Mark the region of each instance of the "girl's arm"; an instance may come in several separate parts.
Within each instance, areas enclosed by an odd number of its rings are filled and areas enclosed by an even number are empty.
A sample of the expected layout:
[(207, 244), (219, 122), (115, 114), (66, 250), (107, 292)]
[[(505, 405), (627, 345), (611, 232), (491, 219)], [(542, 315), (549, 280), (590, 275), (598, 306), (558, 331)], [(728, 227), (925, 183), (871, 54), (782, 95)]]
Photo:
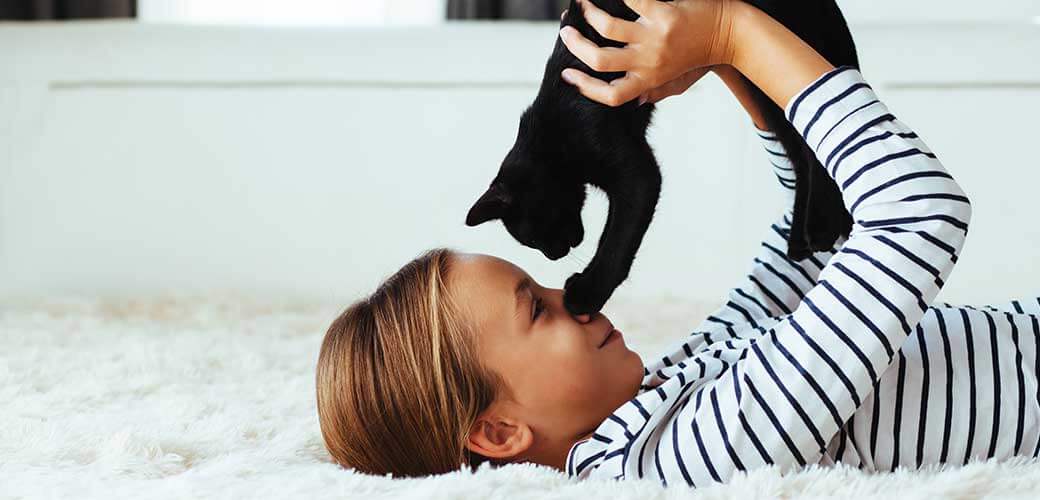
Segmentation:
[(765, 119), (755, 102), (752, 96), (751, 91), (745, 79), (733, 66), (727, 65), (721, 65), (713, 68), (713, 72), (720, 78), (745, 110), (756, 128), (760, 130), (768, 130)]
[[(630, 444), (636, 459), (625, 462), (625, 473), (636, 476), (640, 471), (698, 485), (730, 479), (736, 472), (772, 463), (784, 470), (819, 461), (830, 441), (872, 390), (951, 273), (965, 240), (971, 216), (971, 205), (958, 183), (912, 131), (892, 115), (855, 68), (833, 69), (822, 57), (766, 15), (748, 6), (740, 9), (733, 24), (720, 26), (736, 35), (730, 61), (780, 105), (842, 191), (844, 202), (854, 221), (852, 232), (840, 251), (832, 257), (792, 314), (743, 347), (733, 347), (743, 352), (719, 373), (685, 393), (686, 402), (667, 422), (668, 438), (652, 432)], [(694, 18), (689, 37), (715, 38), (720, 36)], [(728, 3), (723, 1), (687, 0), (656, 5), (684, 9), (691, 5)], [(680, 457), (672, 467), (659, 469), (651, 462), (654, 457)], [(602, 464), (593, 462), (580, 475)], [(643, 92), (637, 85), (627, 91)]]
[(773, 463), (785, 470), (819, 461), (830, 441), (871, 392), (950, 275), (964, 242), (971, 214), (970, 202), (955, 180), (908, 127), (893, 116), (855, 69), (844, 68), (825, 73), (788, 101), (787, 115), (834, 177), (855, 222), (849, 238), (827, 264), (793, 313), (743, 349), (743, 357), (728, 367), (721, 377), (691, 391), (691, 397), (705, 400), (702, 405), (687, 405), (675, 421), (679, 433), (674, 441), (655, 443), (661, 453), (685, 453), (687, 471), (669, 478), (691, 477), (696, 483), (724, 480), (740, 470)]
[[(813, 253), (809, 258), (799, 262), (787, 257), (787, 241), (792, 222), (795, 193), (795, 173), (787, 152), (774, 133), (765, 129), (765, 122), (752, 96), (746, 80), (731, 66), (724, 65), (713, 68), (747, 112), (756, 127), (756, 136), (761, 142), (772, 171), (783, 193), (785, 211), (767, 229), (748, 273), (739, 285), (728, 291), (723, 305), (708, 317), (696, 330), (729, 330), (729, 326), (752, 323), (764, 317), (773, 317), (791, 313), (798, 306), (805, 294), (815, 285), (820, 272), (835, 253), (835, 249)], [(840, 248), (843, 239), (836, 243), (835, 248)]]
[(795, 177), (792, 165), (783, 146), (772, 132), (759, 129), (755, 131), (756, 137), (760, 140), (774, 176), (782, 191), (785, 210), (765, 231), (748, 273), (738, 285), (727, 292), (722, 306), (711, 314), (706, 319), (695, 331), (730, 331), (728, 327), (750, 323), (755, 325), (761, 318), (782, 316), (795, 310), (807, 292), (816, 285), (818, 276), (845, 240), (840, 238), (832, 250), (815, 252), (807, 259), (800, 261), (791, 260), (787, 255), (787, 241), (792, 222), (795, 193)]

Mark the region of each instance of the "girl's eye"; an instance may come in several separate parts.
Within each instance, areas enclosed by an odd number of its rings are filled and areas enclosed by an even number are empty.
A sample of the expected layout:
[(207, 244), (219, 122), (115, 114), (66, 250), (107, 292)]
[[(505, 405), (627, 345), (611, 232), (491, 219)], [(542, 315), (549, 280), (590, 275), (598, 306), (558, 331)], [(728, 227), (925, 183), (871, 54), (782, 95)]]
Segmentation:
[(541, 314), (544, 309), (543, 304), (541, 298), (537, 298), (534, 302), (534, 307), (533, 320), (536, 320)]

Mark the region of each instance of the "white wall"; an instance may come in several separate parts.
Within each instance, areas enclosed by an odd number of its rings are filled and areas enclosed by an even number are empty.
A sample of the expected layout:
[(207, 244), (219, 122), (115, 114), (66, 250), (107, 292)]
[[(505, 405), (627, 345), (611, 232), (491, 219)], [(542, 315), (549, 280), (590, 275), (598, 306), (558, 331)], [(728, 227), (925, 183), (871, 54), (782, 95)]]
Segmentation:
[[(593, 255), (606, 204), (596, 195), (586, 210), (587, 239), (571, 256), (554, 263), (513, 242), (499, 223), (465, 228), (465, 212), (487, 184), (513, 140), (519, 113), (533, 98), (556, 28), (551, 24), (481, 24), (389, 29), (287, 29), (192, 27), (105, 22), (52, 25), (0, 25), (0, 201), (0, 296), (77, 292), (112, 295), (220, 289), (354, 298), (422, 250), (437, 244), (496, 254), (517, 262), (545, 284), (557, 287)], [(958, 267), (940, 297), (952, 301), (992, 301), (1040, 293), (1040, 272), (1035, 265), (1040, 236), (1034, 205), (1040, 183), (1034, 146), (1040, 98), (1040, 25), (986, 22), (925, 25), (870, 23), (854, 26), (867, 77), (896, 114), (924, 137), (974, 200), (973, 229)], [(658, 214), (622, 295), (715, 298), (742, 276), (767, 225), (781, 209), (776, 184), (744, 116), (722, 86), (713, 80), (660, 106), (651, 134), (664, 170), (665, 184)]]
[(447, 0), (294, 0), (290, 2), (283, 0), (137, 0), (137, 19), (144, 22), (207, 24), (294, 25), (396, 25), (437, 24), (444, 21)]
[(860, 24), (871, 23), (906, 24), (937, 23), (967, 23), (1020, 22), (1027, 21), (1040, 15), (1040, 0), (998, 0), (990, 2), (971, 0), (837, 0), (846, 18), (852, 23)]
[[(289, 25), (371, 25), (404, 24), (436, 24), (443, 22), (446, 0), (295, 0), (288, 2), (281, 0), (138, 0), (138, 19), (146, 22), (175, 23)], [(1000, 0), (996, 2), (983, 2), (970, 0), (837, 0), (845, 15), (851, 23), (890, 23), (981, 22), (1020, 22), (1040, 16), (1040, 0)]]

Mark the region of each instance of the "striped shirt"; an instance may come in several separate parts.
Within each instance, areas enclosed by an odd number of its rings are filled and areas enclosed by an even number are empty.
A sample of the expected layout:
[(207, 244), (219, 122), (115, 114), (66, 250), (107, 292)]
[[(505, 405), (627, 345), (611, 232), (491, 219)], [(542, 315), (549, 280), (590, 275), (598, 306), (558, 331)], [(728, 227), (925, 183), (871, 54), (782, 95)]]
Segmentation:
[[(601, 423), (591, 437), (573, 444), (566, 459), (566, 473), (577, 477), (656, 478), (666, 484), (707, 485), (728, 480), (737, 472), (772, 464), (786, 471), (809, 464), (847, 463), (871, 471), (944, 462), (964, 463), (973, 458), (1037, 455), (1040, 450), (1040, 360), (1040, 297), (994, 306), (955, 306), (934, 300), (955, 265), (967, 233), (972, 208), (963, 190), (917, 135), (891, 114), (857, 70), (844, 66), (822, 76), (793, 98), (784, 112), (839, 186), (855, 224), (849, 237), (839, 239), (832, 251), (818, 252), (798, 263), (785, 257), (792, 212), (788, 209), (769, 229), (747, 277), (725, 297), (726, 303), (665, 355), (647, 364), (640, 392)], [(788, 202), (794, 201), (794, 175), (790, 161), (774, 134), (762, 132), (765, 149)]]

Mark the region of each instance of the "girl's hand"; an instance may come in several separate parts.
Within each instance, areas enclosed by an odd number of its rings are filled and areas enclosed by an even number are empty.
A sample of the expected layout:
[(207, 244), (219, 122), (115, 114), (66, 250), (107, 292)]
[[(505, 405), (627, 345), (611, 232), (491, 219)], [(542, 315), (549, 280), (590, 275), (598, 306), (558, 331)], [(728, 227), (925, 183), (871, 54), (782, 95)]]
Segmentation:
[(730, 65), (723, 64), (694, 69), (661, 86), (643, 93), (639, 98), (640, 105), (646, 102), (655, 103), (669, 96), (682, 94), (708, 72), (713, 72), (723, 81), (747, 112), (756, 127), (761, 130), (767, 130), (767, 126), (764, 115), (753, 97), (751, 88), (737, 69)]
[(736, 0), (679, 0), (672, 2), (661, 2), (657, 0), (623, 0), (640, 17), (633, 22), (613, 17), (587, 0), (578, 0), (588, 22), (603, 37), (628, 44), (623, 48), (599, 47), (570, 26), (564, 27), (560, 33), (563, 42), (571, 52), (597, 72), (626, 72), (625, 76), (608, 83), (590, 76), (574, 68), (565, 69), (561, 75), (564, 80), (577, 86), (580, 92), (588, 98), (610, 106), (617, 106), (672, 82), (673, 86), (661, 90), (665, 93), (649, 94), (664, 97), (688, 83), (687, 88), (703, 74), (689, 72), (707, 66), (731, 63), (733, 58), (733, 24), (740, 2)]
[(662, 85), (642, 93), (639, 97), (639, 104), (650, 103), (656, 103), (668, 97), (682, 94), (698, 81), (706, 74), (711, 71), (712, 67), (701, 67), (689, 71), (681, 75), (677, 78)]
[(682, 94), (707, 73), (712, 71), (723, 81), (747, 112), (757, 128), (761, 130), (767, 129), (765, 118), (754, 99), (751, 88), (737, 69), (730, 65), (721, 64), (694, 69), (663, 85), (643, 93), (639, 98), (640, 105), (646, 102), (655, 103), (667, 97)]

